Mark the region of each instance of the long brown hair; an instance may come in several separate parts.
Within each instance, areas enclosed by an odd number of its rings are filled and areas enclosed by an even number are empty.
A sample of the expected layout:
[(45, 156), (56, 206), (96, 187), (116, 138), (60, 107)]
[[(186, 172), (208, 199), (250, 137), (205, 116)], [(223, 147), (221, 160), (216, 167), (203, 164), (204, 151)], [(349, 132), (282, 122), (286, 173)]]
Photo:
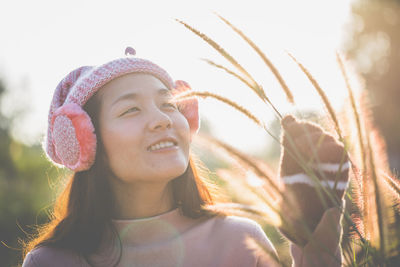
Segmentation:
[[(31, 250), (40, 246), (48, 246), (67, 249), (86, 257), (98, 250), (104, 233), (108, 230), (114, 231), (111, 221), (114, 207), (114, 200), (109, 183), (108, 178), (111, 172), (102, 156), (104, 152), (99, 131), (95, 131), (98, 139), (95, 162), (89, 170), (73, 173), (64, 189), (55, 202), (49, 223), (39, 227), (36, 235), (24, 244), (23, 257)], [(216, 185), (201, 176), (192, 155), (190, 157), (188, 167), (184, 174), (170, 181), (172, 188), (175, 207), (179, 207), (183, 215), (192, 218), (198, 218), (203, 216), (210, 217), (217, 215), (225, 216), (221, 212), (217, 212), (206, 207), (213, 204), (216, 198), (224, 199), (218, 192)], [(95, 94), (84, 107), (91, 118), (95, 129), (99, 129), (98, 117), (100, 101)]]

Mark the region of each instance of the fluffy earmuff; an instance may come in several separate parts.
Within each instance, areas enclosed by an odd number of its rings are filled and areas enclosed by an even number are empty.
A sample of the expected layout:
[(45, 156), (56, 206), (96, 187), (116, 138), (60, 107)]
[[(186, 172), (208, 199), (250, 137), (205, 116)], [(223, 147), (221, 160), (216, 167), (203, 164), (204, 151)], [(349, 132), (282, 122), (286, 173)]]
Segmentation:
[[(191, 133), (192, 135), (198, 132), (200, 126), (199, 111), (198, 102), (197, 98), (190, 98), (179, 102), (178, 105), (180, 112), (184, 115), (188, 122), (190, 127)], [(191, 90), (191, 89), (190, 85), (186, 82), (181, 80), (177, 80), (176, 82), (175, 80), (175, 86), (173, 92), (174, 95), (185, 92)]]
[(94, 132), (94, 127), (88, 114), (78, 105), (74, 103), (68, 103), (58, 108), (55, 112), (51, 120), (52, 142), (53, 147), (58, 160), (62, 164), (74, 171), (80, 171), (88, 169), (94, 162), (96, 150), (96, 136)]

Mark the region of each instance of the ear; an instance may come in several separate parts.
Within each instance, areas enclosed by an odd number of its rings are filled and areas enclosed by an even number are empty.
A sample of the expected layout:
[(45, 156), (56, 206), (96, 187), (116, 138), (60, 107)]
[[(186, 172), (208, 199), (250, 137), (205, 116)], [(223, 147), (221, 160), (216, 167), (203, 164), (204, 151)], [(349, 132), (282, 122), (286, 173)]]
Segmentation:
[[(198, 112), (199, 111), (198, 102), (197, 98), (191, 98), (189, 99), (183, 100), (177, 103), (180, 111), (188, 121), (191, 133), (191, 136), (197, 133), (199, 129), (200, 124), (200, 120)], [(187, 82), (181, 80), (177, 80), (176, 82), (175, 80), (175, 86), (172, 92), (173, 95), (177, 95), (181, 93), (188, 92), (186, 91), (192, 90), (190, 86)]]

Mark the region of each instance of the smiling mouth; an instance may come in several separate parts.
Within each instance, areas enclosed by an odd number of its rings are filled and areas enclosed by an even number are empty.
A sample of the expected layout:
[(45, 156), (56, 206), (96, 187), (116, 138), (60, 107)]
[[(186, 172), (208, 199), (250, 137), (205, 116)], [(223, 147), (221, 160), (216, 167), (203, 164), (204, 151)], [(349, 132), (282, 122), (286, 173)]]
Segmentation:
[(162, 141), (164, 142), (160, 142), (154, 145), (152, 145), (146, 150), (151, 151), (153, 151), (160, 150), (160, 149), (173, 147), (177, 145), (177, 143), (172, 141)]

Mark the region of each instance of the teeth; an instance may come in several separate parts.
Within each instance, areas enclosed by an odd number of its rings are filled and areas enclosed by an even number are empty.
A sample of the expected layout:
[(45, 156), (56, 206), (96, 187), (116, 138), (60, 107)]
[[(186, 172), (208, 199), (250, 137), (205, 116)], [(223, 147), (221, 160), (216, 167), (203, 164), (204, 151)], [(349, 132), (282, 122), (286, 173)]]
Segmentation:
[(151, 146), (149, 150), (152, 151), (157, 150), (163, 148), (170, 147), (174, 146), (174, 143), (169, 141), (164, 141), (166, 142), (161, 142), (157, 144)]

